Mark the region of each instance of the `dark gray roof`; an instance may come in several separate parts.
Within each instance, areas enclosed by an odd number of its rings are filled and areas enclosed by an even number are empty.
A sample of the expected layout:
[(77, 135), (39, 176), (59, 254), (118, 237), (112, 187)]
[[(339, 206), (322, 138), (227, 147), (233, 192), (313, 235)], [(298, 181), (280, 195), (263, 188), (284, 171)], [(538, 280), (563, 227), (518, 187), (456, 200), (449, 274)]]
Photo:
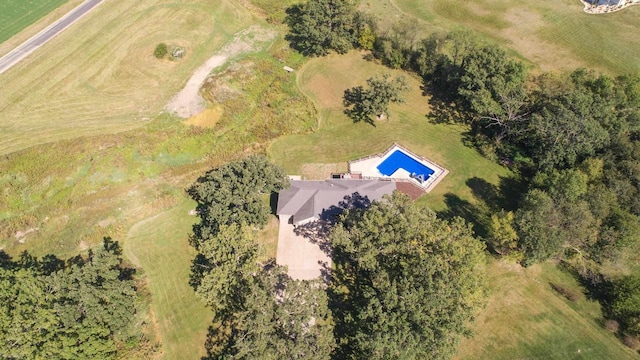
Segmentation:
[(317, 218), (339, 212), (344, 208), (346, 200), (350, 198), (361, 205), (373, 201), (381, 199), (383, 195), (392, 193), (396, 188), (395, 182), (376, 179), (372, 180), (354, 179), (333, 179), (322, 181), (314, 181), (292, 180), (288, 189), (280, 190), (277, 209), (277, 215), (293, 215), (293, 223), (313, 218)]

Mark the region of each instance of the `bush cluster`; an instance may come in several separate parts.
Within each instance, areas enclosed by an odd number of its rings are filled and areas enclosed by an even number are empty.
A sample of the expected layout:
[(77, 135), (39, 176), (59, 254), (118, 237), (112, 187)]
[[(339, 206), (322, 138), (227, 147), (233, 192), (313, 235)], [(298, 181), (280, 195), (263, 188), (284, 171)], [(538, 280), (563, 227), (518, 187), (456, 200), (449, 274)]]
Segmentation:
[(154, 56), (159, 59), (161, 59), (165, 58), (168, 53), (168, 48), (166, 44), (164, 43), (159, 43), (156, 47), (154, 51)]

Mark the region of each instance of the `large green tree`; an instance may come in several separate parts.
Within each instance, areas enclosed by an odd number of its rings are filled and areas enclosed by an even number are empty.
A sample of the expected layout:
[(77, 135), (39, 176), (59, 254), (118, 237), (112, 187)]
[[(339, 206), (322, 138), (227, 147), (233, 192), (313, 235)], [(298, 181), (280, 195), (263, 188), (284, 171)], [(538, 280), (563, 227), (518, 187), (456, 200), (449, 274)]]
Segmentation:
[[(538, 188), (530, 190), (525, 196), (515, 216), (515, 224), (518, 231), (520, 242), (520, 247), (525, 256), (525, 264), (530, 264), (546, 260), (550, 258), (573, 254), (583, 259), (593, 259), (597, 252), (593, 246), (598, 241), (599, 227), (599, 222), (590, 210), (589, 205), (586, 201), (579, 199), (572, 199), (566, 196), (575, 196), (579, 192), (580, 185), (572, 182), (564, 183), (566, 191), (563, 195), (550, 196), (548, 191), (552, 194), (557, 194), (562, 190), (554, 190), (560, 184), (556, 184), (546, 191)], [(564, 178), (563, 174), (557, 177)]]
[(222, 226), (216, 236), (205, 239), (197, 239), (196, 247), (198, 254), (194, 261), (192, 266), (191, 283), (199, 296), (215, 311), (229, 311), (233, 312), (241, 309), (249, 289), (249, 284), (258, 269), (258, 258), (260, 250), (254, 234), (248, 227), (233, 224)]
[[(238, 228), (230, 227), (223, 229), (217, 238), (226, 244), (215, 249), (218, 266), (212, 266), (203, 278), (197, 292), (216, 312), (206, 345), (210, 358), (221, 359), (232, 357), (236, 359), (329, 359), (335, 345), (333, 334), (333, 325), (324, 283), (320, 280), (312, 281), (300, 281), (291, 279), (284, 268), (271, 262), (260, 264), (255, 261), (255, 239), (242, 231), (237, 231), (242, 235), (233, 235), (231, 231)], [(230, 237), (222, 240), (221, 236)]]
[(292, 47), (306, 55), (324, 56), (331, 50), (340, 53), (345, 53), (353, 48), (358, 41), (359, 34), (358, 30), (362, 25), (353, 0), (311, 0), (307, 2), (288, 9), (286, 21), (290, 29), (289, 33), (286, 37), (290, 42)]
[(331, 295), (339, 347), (335, 358), (372, 359), (447, 359), (453, 354), (458, 339), (466, 330), (466, 326), (483, 301), (483, 246), (472, 234), (471, 228), (460, 219), (449, 222), (437, 219), (433, 214), (416, 207), (406, 195), (396, 193), (380, 202), (375, 202), (366, 210), (348, 210), (331, 233), (334, 267), (332, 271)]
[(583, 70), (577, 70), (568, 76), (560, 78), (542, 77), (538, 80), (536, 98), (536, 111), (532, 114), (527, 138), (524, 142), (527, 149), (544, 169), (573, 167), (583, 160), (600, 152), (610, 144), (611, 138), (610, 131), (624, 126), (619, 120), (616, 109), (617, 95), (612, 80), (605, 76), (599, 77)]
[(195, 226), (191, 242), (198, 253), (192, 264), (191, 283), (197, 293), (215, 313), (206, 344), (209, 357), (213, 359), (328, 359), (335, 345), (327, 297), (322, 282), (293, 281), (283, 268), (270, 261), (263, 263), (264, 259), (254, 231), (266, 223), (269, 212), (260, 196), (280, 189), (287, 183), (283, 171), (262, 157), (252, 156), (240, 161), (222, 166), (209, 172), (188, 191), (198, 203), (197, 211), (202, 221)]
[(92, 251), (80, 266), (72, 266), (55, 274), (52, 279), (52, 289), (56, 297), (54, 308), (70, 345), (65, 351), (65, 358), (71, 359), (88, 358), (94, 359), (109, 358), (115, 354), (116, 348), (115, 339), (125, 339), (135, 313), (135, 285), (129, 274), (129, 270), (123, 268), (119, 244), (106, 240), (103, 245)]
[(526, 69), (523, 63), (510, 57), (505, 51), (494, 45), (477, 47), (467, 55), (461, 68), (460, 81), (458, 93), (465, 105), (479, 117), (481, 125), (487, 127), (484, 131), (491, 133), (500, 140), (505, 135), (516, 133), (528, 114), (528, 101), (525, 87), (526, 75)]
[(47, 279), (37, 273), (37, 269), (27, 268), (17, 268), (13, 269), (1, 268), (0, 273), (0, 358), (7, 359), (18, 359), (59, 357), (61, 345), (58, 339), (58, 327), (59, 321), (54, 310), (54, 295), (47, 283)]
[(270, 211), (260, 196), (279, 191), (287, 184), (286, 176), (283, 170), (270, 162), (263, 156), (252, 155), (241, 160), (223, 165), (208, 172), (188, 189), (188, 193), (197, 203), (196, 210), (200, 219), (199, 223), (194, 226), (194, 237), (192, 241), (198, 242), (216, 234), (222, 225), (243, 224), (260, 227), (264, 226), (267, 222)]
[(381, 118), (387, 115), (388, 111), (388, 107), (390, 103), (399, 103), (404, 102), (403, 93), (410, 89), (405, 79), (401, 76), (392, 80), (389, 74), (386, 74), (381, 77), (372, 77), (367, 80), (368, 88), (360, 86), (345, 90), (343, 98), (343, 103), (346, 108), (345, 113), (355, 122), (364, 121), (373, 125), (376, 118)]
[(329, 359), (335, 346), (331, 319), (325, 287), (321, 280), (311, 281), (302, 281), (292, 280), (285, 272), (284, 268), (277, 266), (265, 269), (257, 275), (249, 285), (251, 294), (244, 305), (245, 310), (237, 313), (237, 323), (234, 347), (235, 359), (303, 359), (316, 360)]

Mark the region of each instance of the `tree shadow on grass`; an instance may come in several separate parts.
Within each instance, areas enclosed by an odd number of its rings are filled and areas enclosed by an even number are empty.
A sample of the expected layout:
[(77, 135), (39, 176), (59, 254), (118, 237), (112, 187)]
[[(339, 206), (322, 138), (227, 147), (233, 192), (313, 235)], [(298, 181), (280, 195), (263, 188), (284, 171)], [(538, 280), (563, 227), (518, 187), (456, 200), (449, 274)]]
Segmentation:
[(483, 238), (487, 237), (487, 231), (486, 210), (467, 201), (452, 193), (447, 193), (445, 196), (445, 204), (448, 206), (446, 210), (438, 212), (437, 215), (440, 219), (451, 220), (456, 217), (460, 217), (470, 223), (476, 235)]
[(445, 100), (432, 96), (429, 100), (429, 104), (432, 111), (426, 115), (427, 119), (433, 124), (470, 124), (470, 118), (468, 114), (459, 110), (451, 103)]
[(202, 360), (210, 360), (221, 359), (220, 354), (234, 354), (234, 336), (235, 336), (233, 328), (234, 318), (230, 313), (225, 315), (216, 315), (213, 320), (211, 325), (209, 326), (205, 342), (205, 347), (207, 354), (200, 359)]
[(513, 211), (517, 210), (520, 201), (529, 188), (529, 181), (523, 177), (509, 176), (511, 177), (500, 177), (499, 189), (502, 199), (502, 207), (508, 211)]
[(487, 210), (495, 213), (502, 210), (509, 211), (514, 211), (518, 208), (518, 204), (522, 196), (527, 190), (528, 186), (527, 182), (514, 177), (501, 177), (497, 186), (481, 178), (474, 177), (467, 180), (466, 184), (471, 190), (475, 198), (483, 204)]
[(474, 177), (467, 180), (466, 184), (471, 190), (475, 198), (485, 205), (488, 210), (492, 212), (499, 211), (503, 206), (503, 199), (500, 193), (498, 186), (488, 182), (484, 179), (476, 177)]
[(455, 102), (456, 95), (453, 89), (443, 89), (425, 80), (420, 88), (423, 96), (429, 96), (429, 100), (428, 100), (431, 110), (426, 116), (432, 124), (470, 124), (473, 118), (471, 114), (456, 103)]

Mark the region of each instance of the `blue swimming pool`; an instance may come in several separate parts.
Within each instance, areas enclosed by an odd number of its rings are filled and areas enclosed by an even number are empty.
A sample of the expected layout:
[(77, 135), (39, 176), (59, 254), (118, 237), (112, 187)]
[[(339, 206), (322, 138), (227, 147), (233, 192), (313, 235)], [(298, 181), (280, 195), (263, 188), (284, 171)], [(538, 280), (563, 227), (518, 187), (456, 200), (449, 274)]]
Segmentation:
[(376, 167), (384, 176), (390, 176), (399, 169), (401, 168), (410, 173), (413, 177), (418, 179), (427, 180), (435, 171), (425, 165), (414, 158), (400, 150), (396, 150)]

